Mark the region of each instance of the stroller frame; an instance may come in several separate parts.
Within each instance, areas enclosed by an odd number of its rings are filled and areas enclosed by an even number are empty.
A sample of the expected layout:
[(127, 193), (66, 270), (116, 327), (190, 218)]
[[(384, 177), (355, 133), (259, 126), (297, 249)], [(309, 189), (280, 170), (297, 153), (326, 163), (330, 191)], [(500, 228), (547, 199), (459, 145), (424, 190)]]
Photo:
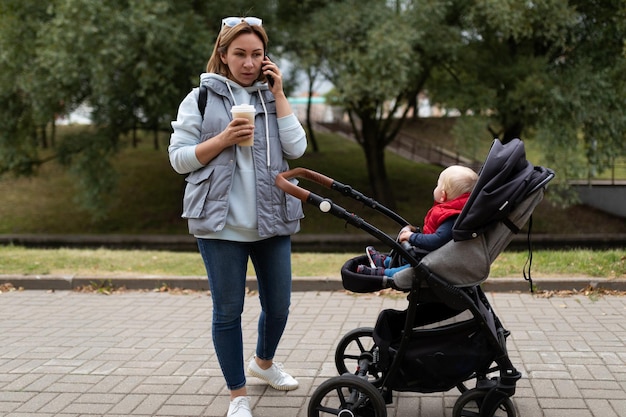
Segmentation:
[[(382, 213), (402, 226), (410, 224), (404, 218), (347, 185), (305, 168), (296, 168), (277, 175), (276, 185), (286, 192), (365, 231), (390, 247), (395, 256), (400, 256), (412, 266), (401, 272), (410, 279), (410, 287), (398, 287), (392, 279), (355, 274), (356, 265), (365, 261), (364, 255), (348, 261), (342, 268), (342, 278), (346, 289), (358, 292), (370, 292), (389, 287), (407, 292), (408, 308), (404, 311), (384, 310), (380, 313), (375, 327), (361, 327), (347, 333), (338, 344), (335, 360), (339, 375), (320, 384), (309, 401), (308, 417), (319, 417), (322, 413), (339, 416), (386, 417), (386, 404), (392, 403), (392, 391), (431, 392), (444, 392), (456, 387), (461, 393), (453, 408), (453, 417), (472, 416), (516, 416), (516, 409), (510, 398), (515, 394), (516, 383), (522, 376), (509, 359), (505, 341), (510, 334), (496, 315), (480, 285), (487, 276), (483, 273), (467, 282), (453, 283), (433, 270), (433, 266), (416, 257), (411, 250), (360, 217), (333, 203), (330, 199), (319, 196), (297, 185), (292, 179), (298, 177), (314, 182), (361, 202), (368, 207)], [(517, 211), (531, 211), (541, 201), (546, 184), (554, 177), (554, 173), (548, 169), (518, 200), (528, 202)], [(508, 218), (500, 221), (516, 234), (529, 217), (523, 215), (514, 226)], [(448, 360), (458, 352), (467, 355), (462, 363)], [(347, 347), (356, 344), (359, 354), (346, 354)], [(353, 373), (349, 371), (345, 360), (355, 360)], [(457, 321), (457, 317), (468, 312), (472, 318)], [(498, 243), (498, 251), (505, 248), (510, 240)], [(476, 380), (474, 388), (467, 388), (466, 383), (471, 380)], [(367, 349), (361, 338), (372, 339)], [(481, 173), (494, 152), (492, 148)], [(437, 341), (434, 346), (428, 347), (428, 341)], [(419, 352), (415, 346), (423, 346)]]

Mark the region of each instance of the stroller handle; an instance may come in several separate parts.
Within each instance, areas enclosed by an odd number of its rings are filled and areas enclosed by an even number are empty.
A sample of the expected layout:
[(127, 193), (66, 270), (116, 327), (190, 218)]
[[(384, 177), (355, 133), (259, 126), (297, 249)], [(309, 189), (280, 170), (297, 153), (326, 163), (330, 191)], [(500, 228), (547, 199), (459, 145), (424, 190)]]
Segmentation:
[(338, 192), (347, 197), (357, 200), (370, 208), (380, 212), (396, 222), (402, 226), (410, 224), (409, 222), (393, 211), (371, 198), (354, 189), (350, 186), (337, 181), (320, 173), (302, 167), (298, 167), (278, 174), (275, 181), (276, 185), (285, 192), (299, 199), (303, 202), (315, 205), (323, 212), (329, 212), (343, 219), (345, 210), (333, 203), (330, 199), (322, 197), (291, 182), (288, 180), (298, 177), (314, 182), (327, 188)]
[(295, 168), (278, 174), (275, 182), (278, 187), (287, 193), (301, 200), (302, 202), (307, 203), (312, 193), (309, 191), (289, 181), (289, 180), (297, 177), (300, 178), (304, 178), (330, 189), (334, 181), (334, 180), (322, 174), (305, 168)]
[(328, 198), (322, 197), (288, 180), (299, 178), (308, 180), (340, 193), (361, 203), (383, 214), (403, 227), (410, 223), (393, 211), (371, 198), (364, 195), (350, 186), (341, 183), (320, 173), (302, 167), (298, 167), (278, 174), (275, 181), (277, 187), (289, 194), (299, 199), (303, 202), (316, 206), (322, 212), (331, 214), (364, 231), (375, 237), (392, 248), (397, 248), (400, 253), (409, 256), (405, 248), (401, 247), (396, 240), (355, 214), (334, 203)]

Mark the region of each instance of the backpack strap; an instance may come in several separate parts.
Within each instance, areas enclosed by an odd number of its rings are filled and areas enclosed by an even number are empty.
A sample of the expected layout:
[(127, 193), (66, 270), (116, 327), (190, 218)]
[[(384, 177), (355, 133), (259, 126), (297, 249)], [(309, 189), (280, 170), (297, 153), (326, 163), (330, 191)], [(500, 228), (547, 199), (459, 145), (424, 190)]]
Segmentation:
[(206, 106), (208, 91), (208, 89), (206, 85), (199, 85), (198, 108), (203, 121)]

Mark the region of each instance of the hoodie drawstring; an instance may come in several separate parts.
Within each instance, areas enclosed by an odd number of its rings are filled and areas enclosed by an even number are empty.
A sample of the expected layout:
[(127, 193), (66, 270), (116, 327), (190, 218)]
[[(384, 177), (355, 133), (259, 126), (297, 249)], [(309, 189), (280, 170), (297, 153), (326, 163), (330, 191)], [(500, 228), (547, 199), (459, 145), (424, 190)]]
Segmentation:
[(236, 99), (229, 82), (225, 82), (226, 85), (230, 93), (232, 99), (235, 106), (237, 105), (237, 103)]

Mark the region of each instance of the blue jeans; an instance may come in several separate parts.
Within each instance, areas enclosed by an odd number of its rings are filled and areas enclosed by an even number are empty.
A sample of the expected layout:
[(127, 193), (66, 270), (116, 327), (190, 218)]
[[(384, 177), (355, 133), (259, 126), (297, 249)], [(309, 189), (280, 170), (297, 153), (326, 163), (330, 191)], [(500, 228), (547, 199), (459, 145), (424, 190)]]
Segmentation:
[(291, 240), (289, 236), (279, 236), (255, 242), (241, 242), (207, 239), (197, 239), (199, 249), (207, 271), (213, 304), (212, 329), (212, 338), (222, 372), (229, 390), (235, 390), (246, 386), (241, 320), (244, 305), (248, 257), (252, 260), (256, 272), (261, 309), (258, 325), (256, 355), (262, 360), (272, 360), (286, 325), (290, 306), (291, 286)]

